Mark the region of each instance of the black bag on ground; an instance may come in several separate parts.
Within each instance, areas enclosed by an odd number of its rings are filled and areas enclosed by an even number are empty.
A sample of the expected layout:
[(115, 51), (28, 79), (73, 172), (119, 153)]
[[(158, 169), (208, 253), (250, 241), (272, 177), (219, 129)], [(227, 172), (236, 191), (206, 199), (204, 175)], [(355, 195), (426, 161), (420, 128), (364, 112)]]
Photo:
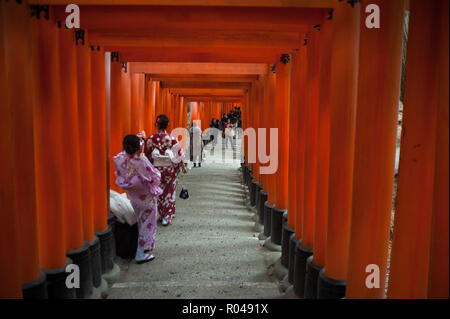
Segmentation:
[(115, 224), (115, 230), (114, 234), (116, 246), (116, 255), (124, 259), (131, 259), (135, 258), (137, 248), (138, 236), (138, 227), (137, 223), (131, 226), (126, 223), (120, 223), (118, 220)]

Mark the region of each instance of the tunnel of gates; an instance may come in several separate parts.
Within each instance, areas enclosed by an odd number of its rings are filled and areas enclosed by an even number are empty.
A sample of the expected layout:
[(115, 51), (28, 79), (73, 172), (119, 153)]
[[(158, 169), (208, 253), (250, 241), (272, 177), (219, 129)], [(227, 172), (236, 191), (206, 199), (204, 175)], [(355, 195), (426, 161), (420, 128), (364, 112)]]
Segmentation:
[[(2, 169), (0, 184), (1, 227), (0, 236), (0, 298), (57, 297), (82, 297), (99, 284), (99, 277), (112, 269), (111, 228), (107, 222), (109, 189), (116, 189), (111, 158), (121, 150), (122, 136), (144, 130), (154, 134), (155, 116), (164, 112), (171, 119), (169, 130), (187, 126), (188, 106), (192, 120), (201, 119), (203, 128), (235, 106), (241, 106), (243, 129), (255, 129), (257, 151), (277, 153), (277, 170), (269, 175), (260, 172), (268, 163), (245, 147), (243, 169), (251, 190), (258, 191), (260, 220), (283, 221), (283, 229), (271, 234), (275, 244), (282, 244), (282, 262), (287, 268), (297, 296), (343, 298), (448, 298), (448, 213), (448, 1), (399, 0), (343, 1), (334, 0), (264, 1), (219, 1), (213, 6), (205, 6), (198, 0), (186, 1), (183, 6), (162, 0), (136, 1), (80, 1), (81, 28), (67, 29), (65, 6), (72, 1), (0, 1), (0, 91), (0, 146)], [(403, 125), (395, 206), (392, 202), (395, 177), (395, 157), (402, 54), (404, 11), (410, 11), (404, 98)], [(64, 287), (66, 265), (72, 261), (80, 265), (82, 289), (75, 294)], [(380, 28), (367, 28), (366, 6), (376, 3), (380, 10)], [(390, 244), (391, 215), (395, 208), (395, 223)]]

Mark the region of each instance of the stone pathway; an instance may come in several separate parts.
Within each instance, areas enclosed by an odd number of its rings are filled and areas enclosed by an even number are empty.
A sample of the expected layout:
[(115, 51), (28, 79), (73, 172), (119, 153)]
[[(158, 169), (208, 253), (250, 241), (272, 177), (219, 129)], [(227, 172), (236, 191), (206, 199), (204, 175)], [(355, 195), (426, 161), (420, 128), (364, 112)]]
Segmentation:
[(191, 168), (188, 174), (184, 176), (182, 181), (189, 190), (190, 198), (186, 200), (179, 199), (180, 182), (177, 192), (177, 212), (173, 223), (167, 227), (158, 226), (156, 246), (154, 252), (156, 258), (148, 263), (140, 265), (117, 258), (116, 262), (121, 268), (120, 280), (109, 287), (108, 298), (177, 298), (186, 299), (207, 298), (211, 299), (228, 298), (279, 298), (281, 294), (275, 281), (268, 273), (268, 252), (261, 245), (254, 230), (254, 213), (245, 206), (245, 193), (241, 183), (240, 160), (240, 140), (238, 142), (235, 162), (231, 149), (225, 151), (226, 163), (220, 163), (223, 157), (220, 145), (216, 146), (214, 155), (210, 154), (211, 144), (206, 147), (206, 158), (201, 168)]

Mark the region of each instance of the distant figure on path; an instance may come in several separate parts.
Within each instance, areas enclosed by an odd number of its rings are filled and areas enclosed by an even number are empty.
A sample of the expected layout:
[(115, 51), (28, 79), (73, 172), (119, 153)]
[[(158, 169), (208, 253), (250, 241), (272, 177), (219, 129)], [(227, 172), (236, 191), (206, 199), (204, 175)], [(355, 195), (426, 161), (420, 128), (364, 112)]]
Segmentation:
[[(159, 131), (147, 139), (145, 147), (145, 153), (148, 158), (161, 173), (161, 187), (164, 191), (159, 197), (158, 204), (159, 220), (161, 220), (163, 226), (169, 225), (174, 217), (175, 213), (176, 195), (176, 180), (180, 168), (186, 175), (187, 171), (184, 163), (185, 155), (181, 145), (175, 137), (166, 132), (169, 122), (168, 116), (162, 114), (157, 116), (156, 125)], [(154, 162), (157, 157), (161, 165)]]
[(123, 151), (114, 157), (114, 165), (116, 173), (116, 185), (127, 191), (138, 221), (138, 246), (135, 259), (139, 263), (143, 263), (154, 259), (154, 255), (151, 253), (154, 248), (156, 235), (157, 223), (157, 198), (162, 192), (160, 185), (161, 174), (149, 161), (142, 153), (144, 144), (140, 142), (139, 136), (134, 135), (126, 135), (123, 141)]
[(228, 119), (228, 120), (225, 127), (225, 143), (227, 150), (228, 148), (228, 142), (230, 142), (231, 148), (234, 149), (233, 136), (234, 138), (234, 125), (232, 124), (230, 119)]
[(201, 167), (202, 153), (202, 130), (198, 127), (196, 122), (194, 121), (190, 130), (190, 147), (193, 158), (194, 167), (199, 166), (197, 167)]

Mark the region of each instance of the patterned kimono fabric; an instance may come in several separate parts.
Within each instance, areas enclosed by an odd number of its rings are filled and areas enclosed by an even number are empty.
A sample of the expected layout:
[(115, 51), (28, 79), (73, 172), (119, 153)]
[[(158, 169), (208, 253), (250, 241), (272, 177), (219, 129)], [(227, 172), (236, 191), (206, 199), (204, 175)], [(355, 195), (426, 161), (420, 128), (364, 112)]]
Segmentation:
[(161, 172), (161, 184), (160, 186), (164, 192), (159, 196), (158, 205), (158, 211), (159, 215), (158, 219), (161, 221), (165, 217), (170, 223), (175, 214), (176, 192), (176, 182), (177, 174), (181, 166), (181, 163), (185, 161), (185, 155), (178, 140), (164, 131), (164, 133), (159, 132), (149, 137), (146, 142), (145, 153), (149, 160), (153, 163), (152, 153), (154, 149), (158, 149), (161, 155), (164, 155), (166, 150), (172, 150), (176, 161), (172, 166), (156, 167)]
[(139, 236), (138, 239), (138, 251), (143, 252), (146, 250), (152, 251), (155, 245), (156, 232), (157, 226), (157, 197), (162, 194), (162, 190), (159, 186), (161, 181), (161, 174), (150, 162), (144, 155), (138, 156), (134, 154), (130, 155), (123, 151), (114, 157), (114, 165), (116, 173), (116, 185), (127, 191), (132, 205), (137, 216)]

